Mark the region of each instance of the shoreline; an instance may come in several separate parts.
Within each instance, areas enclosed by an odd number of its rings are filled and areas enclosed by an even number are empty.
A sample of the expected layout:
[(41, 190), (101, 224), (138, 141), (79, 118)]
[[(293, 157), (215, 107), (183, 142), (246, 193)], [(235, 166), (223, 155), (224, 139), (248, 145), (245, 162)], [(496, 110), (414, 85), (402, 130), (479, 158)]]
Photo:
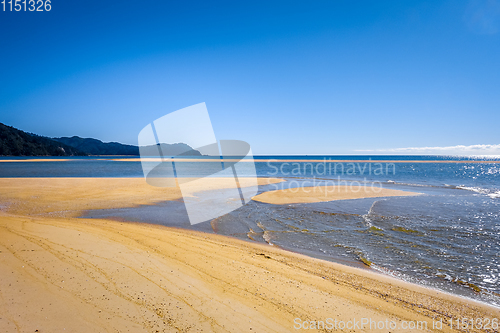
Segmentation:
[[(407, 287), (421, 288), (431, 293), (443, 294), (451, 299), (457, 299), (462, 301), (471, 302), (478, 306), (483, 306), (486, 308), (491, 308), (500, 312), (500, 305), (490, 304), (486, 302), (468, 297), (469, 296), (456, 294), (445, 290), (441, 290), (432, 286), (415, 283), (393, 275), (386, 273), (382, 270), (367, 265), (360, 261), (353, 261), (346, 259), (342, 264), (342, 258), (336, 258), (332, 257), (332, 260), (325, 259), (304, 253), (291, 249), (284, 248), (277, 245), (248, 240), (244, 240), (230, 235), (224, 235), (215, 233), (211, 234), (201, 231), (172, 226), (168, 226), (144, 222), (130, 221), (122, 222), (105, 219), (103, 220), (122, 224), (124, 223), (134, 225), (139, 227), (144, 226), (147, 228), (163, 230), (166, 232), (174, 232), (180, 234), (186, 233), (203, 238), (210, 238), (213, 236), (219, 241), (230, 244), (234, 243), (240, 246), (252, 248), (256, 245), (255, 248), (270, 252), (274, 252), (285, 255), (287, 253), (291, 256), (301, 257), (307, 261), (309, 260), (326, 264), (331, 264), (341, 269), (348, 268), (362, 276), (364, 272), (371, 274), (375, 277), (395, 283), (399, 282)], [(258, 254), (261, 255), (265, 257), (265, 254)]]
[(125, 223), (139, 226), (144, 225), (151, 228), (166, 229), (165, 231), (174, 231), (180, 234), (186, 232), (195, 234), (201, 237), (208, 235), (207, 239), (213, 236), (221, 237), (220, 241), (230, 243), (233, 241), (242, 245), (248, 245), (248, 247), (253, 247), (253, 245), (259, 245), (257, 248), (263, 247), (263, 250), (275, 249), (278, 253), (282, 251), (288, 253), (292, 256), (302, 257), (307, 260), (309, 259), (323, 263), (329, 263), (342, 268), (350, 268), (362, 275), (362, 272), (368, 272), (377, 276), (383, 280), (386, 278), (393, 282), (400, 282), (404, 284), (418, 288), (422, 288), (426, 290), (430, 293), (436, 293), (443, 294), (451, 298), (474, 303), (479, 306), (483, 306), (489, 308), (500, 311), (500, 305), (490, 304), (480, 300), (471, 298), (466, 295), (462, 295), (439, 289), (432, 286), (416, 283), (387, 273), (382, 269), (375, 268), (371, 265), (369, 266), (360, 261), (331, 257), (331, 261), (320, 257), (305, 253), (292, 249), (288, 249), (274, 244), (270, 244), (249, 240), (245, 240), (229, 235), (224, 235), (215, 233), (211, 234), (201, 231), (172, 226), (168, 226), (151, 223), (131, 221), (121, 222), (113, 221), (119, 223)]
[[(51, 229), (51, 235), (39, 241), (49, 241), (63, 249), (56, 252), (64, 266), (51, 271), (48, 267), (37, 268), (33, 261), (25, 258), (23, 268), (13, 272), (29, 270), (30, 277), (43, 272), (43, 290), (50, 289), (57, 303), (46, 304), (40, 297), (50, 297), (31, 290), (31, 310), (26, 310), (24, 306), (0, 305), (3, 314), (21, 313), (23, 324), (17, 323), (19, 327), (52, 330), (68, 328), (76, 332), (98, 331), (102, 328), (141, 331), (152, 331), (172, 327), (203, 327), (209, 331), (217, 331), (224, 326), (236, 324), (225, 316), (247, 318), (247, 327), (257, 331), (291, 331), (294, 319), (315, 320), (336, 317), (345, 320), (364, 315), (375, 320), (408, 321), (430, 321), (464, 317), (499, 318), (500, 309), (480, 302), (400, 280), (373, 270), (361, 269), (318, 259), (258, 243), (252, 243), (229, 237), (142, 223), (122, 223), (104, 220), (89, 221), (85, 222), (37, 218), (22, 223), (31, 241), (29, 245), (37, 246), (35, 230)], [(36, 303), (41, 305), (52, 320), (47, 323), (38, 318)], [(32, 251), (39, 252), (43, 250), (35, 248), (31, 249), (17, 248), (15, 254), (28, 259)], [(150, 315), (149, 325), (137, 319), (137, 307)], [(79, 282), (86, 277), (85, 290), (96, 283), (97, 291), (80, 292)], [(77, 319), (65, 320), (60, 316), (68, 311), (78, 311)], [(96, 249), (87, 244), (94, 239), (99, 239), (99, 252), (95, 254)], [(209, 308), (214, 302), (226, 310), (212, 312)], [(12, 284), (15, 280), (9, 279), (1, 286), (10, 295), (6, 283)], [(87, 276), (78, 271), (78, 264), (84, 264)], [(6, 244), (2, 244), (0, 251), (3, 265)], [(178, 290), (182, 290), (182, 295), (168, 296)], [(10, 228), (20, 233), (20, 228), (11, 224)], [(116, 309), (126, 309), (126, 313), (135, 315), (124, 315)], [(194, 309), (201, 309), (205, 316), (200, 316)], [(72, 243), (77, 238), (83, 239), (84, 243)], [(444, 325), (444, 332), (454, 332)], [(196, 294), (191, 294), (189, 288), (195, 288)], [(13, 216), (3, 216), (12, 222)], [(245, 275), (245, 280), (234, 278)], [(23, 273), (15, 277), (19, 281)], [(207, 325), (207, 313), (211, 317)]]
[[(178, 193), (145, 186), (143, 179), (0, 179), (0, 197), (2, 202), (11, 204), (0, 211), (0, 273), (4, 278), (0, 282), (0, 312), (4, 314), (0, 320), (0, 328), (11, 331), (60, 330), (65, 327), (74, 332), (97, 332), (110, 329), (144, 331), (195, 328), (214, 332), (233, 327), (249, 331), (293, 331), (294, 319), (318, 320), (332, 317), (346, 321), (355, 317), (365, 316), (377, 320), (392, 320), (399, 324), (405, 321), (418, 320), (430, 323), (434, 320), (465, 317), (500, 318), (500, 309), (477, 301), (400, 280), (371, 269), (361, 269), (319, 259), (267, 245), (220, 235), (143, 223), (77, 218), (80, 211), (90, 208), (128, 207), (139, 204), (152, 204), (168, 195), (173, 200)], [(442, 331), (456, 331), (445, 325)]]

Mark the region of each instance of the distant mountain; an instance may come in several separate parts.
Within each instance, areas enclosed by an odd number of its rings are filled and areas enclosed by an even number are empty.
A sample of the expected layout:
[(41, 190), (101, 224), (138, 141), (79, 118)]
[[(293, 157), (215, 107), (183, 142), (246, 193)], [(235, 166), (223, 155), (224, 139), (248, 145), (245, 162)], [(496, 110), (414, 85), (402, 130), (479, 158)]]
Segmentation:
[(67, 137), (55, 138), (52, 139), (85, 152), (91, 155), (132, 155), (136, 156), (139, 155), (139, 147), (131, 145), (127, 145), (115, 142), (111, 142), (105, 143), (99, 140), (91, 138), (83, 138), (76, 136), (71, 137)]
[[(121, 143), (113, 142), (105, 143), (99, 140), (91, 138), (83, 138), (77, 136), (69, 137), (54, 138), (52, 139), (92, 155), (131, 155), (136, 156), (140, 155), (138, 146), (122, 144)], [(162, 143), (161, 146), (162, 154), (165, 156), (201, 156), (200, 152), (191, 148), (189, 145), (183, 143), (167, 144)], [(142, 154), (146, 156), (159, 156), (158, 145), (147, 146), (141, 147)]]
[(7, 125), (0, 123), (0, 156), (86, 156), (87, 154), (75, 148), (60, 142), (55, 141), (49, 138), (28, 133)]
[[(168, 144), (162, 143), (160, 144), (161, 150), (161, 154), (164, 156), (201, 156), (200, 152), (191, 148), (189, 145), (182, 143)], [(151, 145), (149, 146), (141, 146), (141, 154), (144, 156), (159, 156), (159, 151), (157, 145)]]
[[(77, 156), (100, 155), (127, 155), (138, 156), (140, 155), (138, 146), (122, 144), (115, 142), (111, 142), (105, 143), (99, 140), (91, 138), (82, 138), (77, 136), (56, 138), (49, 138), (25, 132), (10, 126), (0, 123), (0, 156)], [(200, 152), (183, 143), (167, 144), (161, 143), (162, 156), (201, 156)], [(158, 145), (140, 147), (143, 155), (152, 156), (159, 156)]]

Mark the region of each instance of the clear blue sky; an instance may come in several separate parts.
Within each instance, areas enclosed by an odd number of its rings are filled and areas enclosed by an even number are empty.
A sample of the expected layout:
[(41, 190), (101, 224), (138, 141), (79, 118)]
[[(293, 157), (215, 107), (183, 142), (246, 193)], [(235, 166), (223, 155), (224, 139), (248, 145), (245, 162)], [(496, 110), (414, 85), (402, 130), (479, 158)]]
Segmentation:
[(0, 122), (41, 135), (94, 137), (102, 140), (136, 144), (139, 131), (153, 120), (175, 110), (206, 101), (217, 138), (245, 140), (251, 144), (254, 154), (339, 154), (410, 147), (439, 147), (500, 144), (500, 0), (448, 1), (229, 1), (225, 2), (193, 1), (83, 1), (53, 0), (51, 12), (0, 12)]

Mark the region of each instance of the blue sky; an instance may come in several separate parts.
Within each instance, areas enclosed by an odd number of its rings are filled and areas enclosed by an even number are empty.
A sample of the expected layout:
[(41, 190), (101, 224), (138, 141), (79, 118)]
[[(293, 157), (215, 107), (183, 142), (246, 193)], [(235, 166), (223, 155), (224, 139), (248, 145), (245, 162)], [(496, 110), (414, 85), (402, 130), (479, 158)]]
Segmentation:
[(246, 140), (256, 154), (426, 153), (422, 150), (403, 150), (407, 148), (432, 147), (439, 153), (454, 153), (467, 151), (500, 153), (500, 22), (500, 0), (450, 1), (276, 1), (228, 2), (186, 1), (69, 1), (53, 0), (51, 12), (0, 12), (0, 122), (41, 135), (94, 137), (102, 140), (136, 144), (139, 131), (150, 122), (170, 112), (201, 102), (206, 103), (217, 138)]

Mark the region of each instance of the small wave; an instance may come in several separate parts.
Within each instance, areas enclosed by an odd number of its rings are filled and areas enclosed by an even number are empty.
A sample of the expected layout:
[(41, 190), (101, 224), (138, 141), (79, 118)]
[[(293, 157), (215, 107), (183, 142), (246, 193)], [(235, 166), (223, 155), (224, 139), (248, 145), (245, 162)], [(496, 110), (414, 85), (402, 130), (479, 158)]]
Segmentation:
[(461, 189), (471, 191), (480, 194), (486, 195), (493, 199), (496, 198), (500, 198), (500, 191), (493, 192), (492, 190), (486, 189), (480, 187), (462, 186), (457, 186), (458, 189)]
[(425, 184), (407, 183), (401, 182), (397, 182), (392, 180), (388, 180), (384, 183), (390, 184), (401, 185), (405, 186), (420, 187), (426, 187), (437, 188), (441, 188), (445, 187), (448, 188), (451, 186), (445, 184), (444, 186)]
[(373, 202), (367, 214), (362, 215), (362, 219), (363, 218), (365, 222), (368, 227), (373, 227), (373, 224), (371, 219), (370, 216), (373, 212), (372, 211), (376, 203), (382, 200), (377, 200)]
[(500, 191), (496, 191), (498, 192), (488, 194), (489, 197), (492, 198), (500, 198)]
[(372, 221), (369, 217), (369, 214), (364, 214), (366, 215), (362, 215), (362, 219), (363, 218), (365, 222), (368, 227), (372, 227), (373, 226)]
[(414, 277), (412, 277), (404, 273), (394, 270), (390, 269), (386, 267), (380, 266), (376, 264), (373, 264), (369, 267), (381, 273), (392, 277), (400, 280), (412, 283), (419, 284), (426, 286), (428, 286), (428, 281)]
[(482, 194), (487, 194), (488, 192), (488, 190), (479, 187), (463, 186), (458, 186), (455, 188), (471, 191)]

